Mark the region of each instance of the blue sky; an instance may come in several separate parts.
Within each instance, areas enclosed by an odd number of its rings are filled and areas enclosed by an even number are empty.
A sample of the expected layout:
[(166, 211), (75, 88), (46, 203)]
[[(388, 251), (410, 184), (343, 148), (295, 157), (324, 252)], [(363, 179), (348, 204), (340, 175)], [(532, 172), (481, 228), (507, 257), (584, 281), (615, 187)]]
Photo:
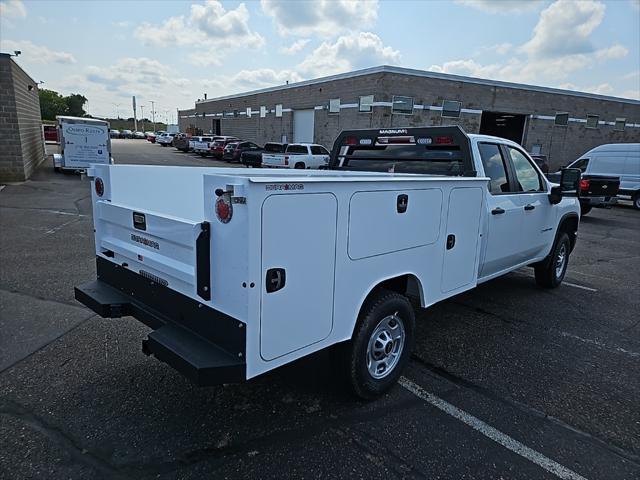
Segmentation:
[(628, 98), (640, 98), (640, 0), (552, 0), (357, 1), (345, 0), (290, 1), (273, 0), (237, 1), (106, 1), (0, 0), (0, 52), (23, 51), (16, 61), (37, 81), (64, 94), (81, 93), (89, 98), (88, 111), (97, 116), (131, 115), (131, 96), (135, 94), (147, 117), (152, 99), (156, 104), (157, 117), (175, 117), (176, 108), (189, 108), (206, 91), (208, 98), (384, 64), (599, 93)]

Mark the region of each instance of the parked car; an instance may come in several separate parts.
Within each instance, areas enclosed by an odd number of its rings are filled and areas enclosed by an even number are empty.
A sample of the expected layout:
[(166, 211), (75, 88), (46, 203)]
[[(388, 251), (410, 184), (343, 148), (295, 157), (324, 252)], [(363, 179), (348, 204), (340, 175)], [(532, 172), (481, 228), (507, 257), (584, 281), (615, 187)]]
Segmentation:
[(545, 175), (549, 173), (549, 169), (548, 160), (546, 155), (538, 154), (532, 154), (530, 153), (529, 155), (531, 158), (538, 166)]
[(185, 133), (179, 133), (174, 135), (173, 147), (184, 152), (189, 152), (189, 142), (191, 138), (191, 134)]
[(201, 156), (206, 156), (210, 151), (209, 144), (219, 137), (209, 135), (207, 136), (196, 136), (192, 137), (190, 141), (189, 148), (195, 153)]
[(218, 159), (222, 158), (224, 152), (224, 148), (228, 143), (233, 142), (238, 142), (242, 140), (236, 137), (226, 136), (220, 136), (210, 144), (210, 152), (214, 158)]
[(145, 133), (141, 131), (137, 131), (133, 133), (133, 138), (138, 139), (145, 139)]
[(157, 143), (164, 147), (168, 146), (173, 144), (174, 135), (176, 135), (173, 133), (164, 133), (157, 137), (156, 142)]
[[(539, 287), (552, 289), (562, 284), (578, 237), (579, 209), (575, 188), (580, 178), (580, 170), (564, 169), (560, 186), (552, 185), (516, 142), (491, 136), (466, 134), (458, 127), (419, 128), (367, 130), (341, 132), (336, 141), (328, 170), (292, 175), (285, 172), (169, 166), (99, 165), (91, 170), (97, 279), (75, 288), (75, 298), (104, 318), (134, 317), (150, 327), (141, 351), (162, 360), (201, 386), (245, 381), (326, 348), (340, 345), (341, 368), (352, 392), (362, 398), (373, 399), (395, 386), (408, 365), (416, 337), (414, 301), (423, 309), (498, 277), (531, 265)], [(503, 290), (493, 309), (503, 308), (510, 291)], [(163, 374), (157, 369), (148, 369), (146, 374), (153, 383)]]
[(58, 132), (57, 126), (55, 125), (43, 125), (43, 134), (45, 142), (50, 142), (59, 143)]
[(288, 145), (284, 153), (270, 154), (262, 153), (262, 166), (270, 168), (316, 169), (320, 167), (325, 167), (329, 164), (330, 155), (329, 151), (323, 146), (317, 144), (299, 143)]
[(623, 143), (621, 144), (607, 144), (596, 147), (587, 152), (574, 162), (569, 165), (570, 168), (579, 168), (583, 173), (583, 179), (589, 179), (598, 176), (615, 176), (619, 178), (619, 188), (617, 192), (618, 197), (631, 200), (635, 209), (640, 210), (640, 143)]
[(129, 139), (133, 138), (133, 132), (130, 130), (126, 129), (121, 131), (121, 138), (124, 138)]
[(110, 138), (119, 138), (121, 137), (121, 133), (119, 130), (115, 129), (111, 129), (110, 132)]
[[(150, 131), (145, 131), (147, 132), (144, 132), (145, 137), (149, 142), (154, 143), (155, 141), (155, 133)], [(152, 139), (151, 137), (153, 137), (153, 141)]]
[(252, 142), (232, 142), (225, 146), (222, 159), (229, 162), (240, 162), (241, 156), (244, 152), (248, 152), (251, 151), (255, 152), (259, 152), (263, 150), (263, 148)]
[[(636, 209), (640, 209), (640, 144), (607, 144), (596, 147), (587, 152), (577, 160), (567, 166), (571, 168), (579, 168), (582, 172), (582, 177), (580, 185), (580, 194), (581, 216), (587, 215), (594, 208), (610, 208), (617, 203), (618, 198), (631, 199)], [(558, 182), (560, 171), (548, 176), (551, 181)]]
[(253, 167), (257, 168), (262, 167), (262, 157), (263, 153), (284, 153), (288, 144), (274, 142), (270, 142), (265, 144), (264, 148), (257, 150), (249, 150), (242, 152), (240, 162), (244, 165), (248, 167)]

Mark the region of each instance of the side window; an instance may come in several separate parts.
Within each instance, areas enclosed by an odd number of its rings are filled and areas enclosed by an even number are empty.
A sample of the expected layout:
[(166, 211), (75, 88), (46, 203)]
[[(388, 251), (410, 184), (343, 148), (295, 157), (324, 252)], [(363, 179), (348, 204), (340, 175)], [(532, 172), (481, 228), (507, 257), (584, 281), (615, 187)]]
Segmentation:
[(512, 161), (516, 177), (516, 182), (518, 186), (518, 191), (529, 192), (534, 192), (543, 190), (541, 181), (537, 171), (523, 153), (516, 149), (511, 147), (506, 147)]
[(583, 173), (586, 171), (587, 166), (589, 162), (589, 158), (583, 158), (585, 159), (580, 159), (569, 166), (572, 168), (576, 168), (580, 169)]
[(311, 153), (314, 155), (328, 155), (329, 153), (324, 147), (320, 146), (311, 146)]
[(508, 179), (507, 179), (505, 166), (499, 147), (495, 144), (481, 143), (478, 145), (482, 162), (486, 176), (490, 178), (489, 190), (492, 194), (509, 192), (510, 191)]

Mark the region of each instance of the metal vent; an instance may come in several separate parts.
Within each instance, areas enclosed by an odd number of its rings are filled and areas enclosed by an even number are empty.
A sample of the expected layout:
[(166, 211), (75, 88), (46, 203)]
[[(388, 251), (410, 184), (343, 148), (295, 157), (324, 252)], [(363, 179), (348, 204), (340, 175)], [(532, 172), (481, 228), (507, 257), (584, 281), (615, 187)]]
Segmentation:
[(164, 279), (146, 271), (140, 269), (139, 274), (143, 277), (156, 283), (164, 286), (168, 286), (168, 281)]

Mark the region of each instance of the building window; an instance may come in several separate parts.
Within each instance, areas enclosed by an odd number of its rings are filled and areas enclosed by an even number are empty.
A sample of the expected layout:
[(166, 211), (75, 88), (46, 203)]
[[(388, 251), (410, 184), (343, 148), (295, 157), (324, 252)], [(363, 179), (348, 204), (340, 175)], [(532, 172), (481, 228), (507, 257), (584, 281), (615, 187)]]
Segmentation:
[(531, 154), (538, 155), (540, 155), (541, 154), (542, 146), (541, 144), (533, 144), (531, 150)]
[(260, 109), (260, 116), (261, 118), (265, 118), (266, 116), (266, 108), (265, 106), (261, 106)]
[(597, 115), (587, 115), (586, 124), (586, 128), (590, 128), (594, 129), (598, 128), (599, 116)]
[(340, 98), (335, 98), (337, 99), (330, 99), (329, 104), (329, 113), (339, 113), (340, 111)]
[(626, 124), (626, 118), (616, 118), (615, 124), (614, 126), (614, 130), (619, 131), (624, 131)]
[(282, 109), (282, 104), (277, 104), (275, 107), (275, 113), (276, 117), (282, 117), (283, 107)]
[(413, 114), (413, 109), (414, 101), (413, 97), (403, 96), (393, 96), (392, 103), (392, 113), (401, 114)]
[(233, 113), (233, 117), (236, 118), (239, 116), (239, 110), (234, 110)]
[(251, 118), (252, 112), (251, 107), (247, 107), (246, 110), (246, 114), (247, 118)]
[(442, 117), (446, 117), (459, 118), (461, 111), (461, 102), (457, 101), (449, 100), (444, 100), (442, 107)]
[(559, 112), (555, 114), (554, 125), (559, 126), (567, 126), (568, 124), (569, 114), (566, 112)]
[(374, 100), (374, 96), (372, 95), (368, 95), (366, 96), (360, 96), (359, 101), (359, 112), (371, 112), (372, 110)]
[(223, 110), (222, 115), (223, 118), (227, 116), (228, 116), (228, 112), (225, 110)]

